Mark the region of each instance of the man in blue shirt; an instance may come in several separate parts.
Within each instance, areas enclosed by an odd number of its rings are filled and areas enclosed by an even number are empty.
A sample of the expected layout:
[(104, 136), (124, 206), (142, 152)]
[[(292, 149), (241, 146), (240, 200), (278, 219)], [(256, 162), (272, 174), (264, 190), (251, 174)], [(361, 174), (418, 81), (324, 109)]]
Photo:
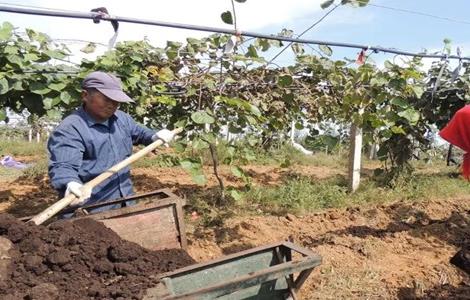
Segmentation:
[[(133, 191), (129, 167), (124, 168), (91, 190), (83, 190), (83, 184), (89, 181), (132, 154), (132, 146), (138, 144), (148, 145), (159, 138), (166, 143), (170, 142), (174, 137), (171, 131), (164, 129), (157, 132), (136, 123), (130, 115), (117, 109), (121, 103), (130, 103), (135, 102), (122, 91), (120, 79), (111, 74), (100, 72), (91, 72), (82, 82), (82, 97), (83, 105), (63, 120), (50, 136), (48, 143), (48, 149), (50, 157), (49, 166), (49, 177), (54, 188), (59, 192), (59, 196), (63, 197), (73, 193), (77, 198), (70, 206), (88, 205), (132, 195)], [(99, 210), (109, 209), (109, 206)]]

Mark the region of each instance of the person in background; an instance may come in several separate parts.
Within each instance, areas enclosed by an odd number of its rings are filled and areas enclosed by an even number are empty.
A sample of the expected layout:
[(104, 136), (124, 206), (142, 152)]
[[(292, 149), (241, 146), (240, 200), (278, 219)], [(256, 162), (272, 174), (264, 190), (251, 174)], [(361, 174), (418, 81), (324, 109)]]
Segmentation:
[[(72, 193), (78, 198), (70, 204), (75, 207), (94, 204), (132, 195), (133, 191), (129, 167), (124, 168), (91, 190), (82, 190), (83, 184), (89, 181), (132, 154), (133, 145), (147, 145), (159, 139), (166, 143), (170, 142), (174, 137), (173, 133), (166, 129), (155, 131), (136, 123), (130, 115), (118, 109), (121, 103), (134, 103), (132, 99), (122, 91), (121, 82), (117, 77), (111, 74), (99, 71), (95, 71), (87, 75), (82, 82), (82, 106), (64, 119), (52, 133), (47, 144), (49, 159), (48, 172), (52, 186), (57, 190), (61, 198)], [(94, 211), (101, 211), (110, 209), (117, 206), (103, 206)]]
[(466, 152), (463, 157), (462, 170), (462, 175), (468, 180), (470, 180), (470, 105), (467, 105), (457, 111), (454, 115), (450, 121), (439, 133), (442, 138), (451, 144), (456, 146)]

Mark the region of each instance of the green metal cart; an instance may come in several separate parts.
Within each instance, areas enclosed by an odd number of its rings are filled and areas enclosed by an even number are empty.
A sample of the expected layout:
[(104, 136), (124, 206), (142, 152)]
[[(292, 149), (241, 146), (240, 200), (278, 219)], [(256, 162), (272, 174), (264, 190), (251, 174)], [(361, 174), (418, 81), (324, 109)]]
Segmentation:
[(211, 299), (222, 299), (226, 300), (245, 299), (275, 300), (280, 299), (298, 299), (297, 292), (315, 267), (321, 264), (321, 257), (306, 249), (297, 246), (290, 242), (281, 242), (274, 244), (263, 246), (229, 255), (209, 262), (194, 265), (161, 275), (159, 284), (155, 287), (148, 290), (144, 299), (149, 300), (157, 299), (165, 300), (188, 299), (194, 300)]

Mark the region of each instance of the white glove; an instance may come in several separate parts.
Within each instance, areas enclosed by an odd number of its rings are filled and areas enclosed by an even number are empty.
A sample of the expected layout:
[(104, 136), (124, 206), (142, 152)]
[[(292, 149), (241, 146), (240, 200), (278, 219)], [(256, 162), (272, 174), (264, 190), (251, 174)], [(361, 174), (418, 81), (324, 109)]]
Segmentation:
[(167, 129), (163, 129), (158, 131), (152, 136), (152, 140), (155, 141), (159, 139), (166, 143), (166, 144), (170, 142), (174, 137), (175, 136), (173, 132)]
[(72, 201), (70, 205), (71, 206), (80, 206), (82, 205), (90, 198), (91, 194), (91, 189), (83, 189), (83, 184), (73, 181), (72, 181), (67, 184), (66, 192), (65, 190), (65, 196), (67, 196), (71, 194), (75, 195), (77, 198)]

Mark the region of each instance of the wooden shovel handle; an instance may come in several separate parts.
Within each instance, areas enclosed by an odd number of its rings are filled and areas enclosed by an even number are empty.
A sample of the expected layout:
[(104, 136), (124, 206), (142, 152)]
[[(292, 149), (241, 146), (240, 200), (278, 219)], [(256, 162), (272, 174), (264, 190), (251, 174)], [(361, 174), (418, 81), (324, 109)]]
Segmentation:
[[(83, 185), (82, 190), (88, 189), (92, 190), (93, 188), (101, 183), (111, 176), (115, 174), (122, 169), (146, 155), (164, 143), (162, 140), (157, 140), (129, 157), (113, 166), (106, 171), (96, 177)], [(29, 222), (34, 222), (37, 226), (45, 222), (64, 208), (68, 206), (71, 202), (77, 198), (74, 194), (71, 193), (32, 218)], [(182, 128), (178, 128), (171, 131), (175, 135), (182, 132)]]

